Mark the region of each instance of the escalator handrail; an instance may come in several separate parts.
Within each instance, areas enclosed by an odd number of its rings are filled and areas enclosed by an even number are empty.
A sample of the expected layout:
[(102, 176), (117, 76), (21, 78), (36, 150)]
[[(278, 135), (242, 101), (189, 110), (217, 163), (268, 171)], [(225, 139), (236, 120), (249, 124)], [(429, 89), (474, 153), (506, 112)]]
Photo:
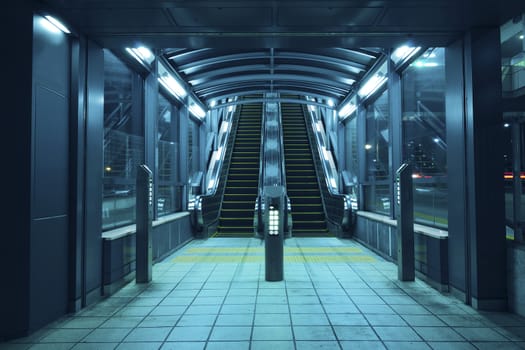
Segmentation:
[(328, 180), (325, 168), (321, 160), (321, 148), (320, 142), (314, 133), (313, 128), (313, 119), (306, 106), (304, 104), (302, 107), (304, 119), (306, 117), (306, 125), (309, 141), (312, 146), (312, 154), (314, 158), (316, 172), (321, 193), (326, 220), (339, 227), (345, 225), (349, 215), (348, 211), (351, 211), (350, 200), (348, 195), (333, 192)]
[(231, 162), (231, 158), (233, 151), (240, 115), (241, 108), (237, 108), (232, 116), (230, 129), (221, 163), (219, 165), (220, 171), (220, 175), (212, 192), (211, 193), (197, 196), (196, 201), (195, 209), (197, 216), (197, 225), (202, 228), (205, 226), (210, 226), (219, 221), (220, 214), (227, 176)]

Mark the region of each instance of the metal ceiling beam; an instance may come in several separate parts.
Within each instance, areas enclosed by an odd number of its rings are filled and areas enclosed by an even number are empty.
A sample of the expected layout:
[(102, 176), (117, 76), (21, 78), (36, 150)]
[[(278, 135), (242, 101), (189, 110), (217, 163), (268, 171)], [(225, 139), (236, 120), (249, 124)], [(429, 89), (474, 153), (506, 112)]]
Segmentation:
[(350, 85), (340, 81), (320, 77), (310, 76), (306, 76), (294, 74), (249, 74), (238, 77), (230, 77), (218, 79), (213, 81), (200, 84), (194, 88), (195, 90), (204, 89), (214, 86), (233, 84), (240, 82), (251, 81), (268, 81), (272, 80), (277, 81), (298, 81), (311, 84), (313, 83), (322, 85), (338, 87), (344, 89), (349, 89)]

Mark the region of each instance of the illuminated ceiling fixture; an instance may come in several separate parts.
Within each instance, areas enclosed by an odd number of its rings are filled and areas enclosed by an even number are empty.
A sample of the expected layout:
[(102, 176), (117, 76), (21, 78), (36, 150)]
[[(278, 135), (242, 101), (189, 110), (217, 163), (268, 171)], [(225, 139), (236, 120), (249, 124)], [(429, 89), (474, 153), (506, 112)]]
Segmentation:
[(338, 115), (341, 121), (343, 120), (354, 113), (357, 109), (357, 104), (356, 97), (355, 95), (344, 105), (342, 106), (338, 112)]
[(155, 58), (154, 54), (148, 48), (141, 46), (142, 47), (132, 48), (126, 48), (126, 51), (140, 63), (149, 66), (151, 65)]
[(209, 105), (210, 105), (211, 108), (215, 107), (217, 104), (216, 100), (211, 100)]
[(394, 62), (396, 65), (405, 62), (412, 57), (418, 52), (420, 51), (421, 47), (413, 47), (405, 45), (398, 48), (392, 53), (391, 58)]
[(414, 66), (419, 67), (437, 67), (440, 65), (436, 62), (428, 62), (417, 60), (419, 61), (414, 62)]
[(170, 71), (166, 67), (162, 62), (159, 62), (158, 69), (158, 80), (170, 93), (176, 97), (180, 98), (184, 98), (187, 94), (187, 92), (182, 84), (176, 79), (174, 77)]
[(522, 33), (519, 37), (519, 39), (523, 40), (525, 37)]
[(206, 111), (192, 99), (190, 99), (189, 108), (188, 108), (190, 112), (191, 113), (196, 117), (200, 119), (203, 119), (206, 115)]
[(48, 15), (47, 15), (43, 17), (55, 28), (66, 34), (70, 34), (71, 33), (69, 29), (61, 22), (52, 16)]
[(333, 107), (334, 105), (334, 101), (331, 99), (329, 99), (328, 98), (327, 103), (329, 107)]
[(387, 74), (388, 67), (385, 61), (378, 70), (370, 77), (366, 81), (357, 92), (359, 96), (363, 99), (365, 99), (373, 94), (377, 91), (386, 83), (388, 79)]

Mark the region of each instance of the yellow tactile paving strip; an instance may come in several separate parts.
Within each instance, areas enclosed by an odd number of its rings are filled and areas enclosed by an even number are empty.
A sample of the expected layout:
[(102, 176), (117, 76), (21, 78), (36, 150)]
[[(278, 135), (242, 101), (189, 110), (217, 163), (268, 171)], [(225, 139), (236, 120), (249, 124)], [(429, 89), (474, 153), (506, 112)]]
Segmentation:
[[(174, 263), (260, 263), (264, 262), (264, 247), (193, 247), (182, 251), (180, 255), (170, 260)], [(377, 261), (373, 256), (367, 254), (361, 249), (357, 247), (285, 247), (284, 252), (284, 263), (357, 263), (355, 262), (368, 263)]]

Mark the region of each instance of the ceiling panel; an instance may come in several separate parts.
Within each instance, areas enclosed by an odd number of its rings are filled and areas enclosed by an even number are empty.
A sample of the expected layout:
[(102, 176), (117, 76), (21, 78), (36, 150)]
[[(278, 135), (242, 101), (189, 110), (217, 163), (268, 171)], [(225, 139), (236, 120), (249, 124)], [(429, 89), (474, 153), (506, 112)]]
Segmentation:
[(256, 26), (258, 27), (271, 25), (272, 21), (272, 9), (268, 7), (209, 7), (205, 8), (193, 7), (177, 7), (168, 9), (175, 21), (179, 26), (194, 27), (223, 27), (242, 26), (251, 27)]
[(290, 7), (280, 8), (278, 14), (278, 25), (283, 26), (308, 26), (312, 27), (325, 26), (369, 26), (374, 24), (377, 18), (384, 9), (381, 7), (313, 7), (306, 6), (302, 7), (292, 8)]

